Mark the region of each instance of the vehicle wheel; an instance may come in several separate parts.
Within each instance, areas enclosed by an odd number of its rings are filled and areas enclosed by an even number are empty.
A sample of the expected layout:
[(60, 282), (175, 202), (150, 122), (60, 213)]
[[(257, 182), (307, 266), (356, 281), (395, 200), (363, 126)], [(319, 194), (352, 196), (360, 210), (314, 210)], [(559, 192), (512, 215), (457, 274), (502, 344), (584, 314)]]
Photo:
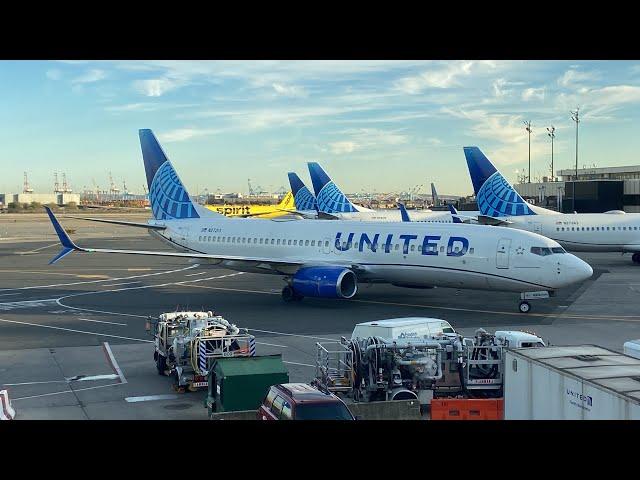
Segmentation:
[(531, 305), (527, 302), (526, 301), (522, 301), (519, 305), (519, 311), (522, 313), (528, 313), (530, 310), (531, 309)]
[(159, 375), (164, 376), (165, 376), (166, 366), (166, 359), (167, 358), (162, 355), (158, 354), (157, 357), (156, 362), (158, 373)]
[(640, 253), (638, 252), (637, 252), (632, 255), (632, 261), (637, 264), (640, 264)]
[(288, 302), (290, 302), (296, 300), (296, 295), (292, 287), (291, 287), (287, 285), (282, 290), (282, 297), (283, 301)]

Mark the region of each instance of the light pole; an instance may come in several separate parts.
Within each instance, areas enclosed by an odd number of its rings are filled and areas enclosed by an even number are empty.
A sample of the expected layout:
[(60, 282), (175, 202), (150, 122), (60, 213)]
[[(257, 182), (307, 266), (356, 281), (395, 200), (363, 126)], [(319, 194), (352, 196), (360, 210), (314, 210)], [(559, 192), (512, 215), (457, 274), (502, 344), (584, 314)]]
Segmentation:
[(552, 126), (551, 127), (547, 127), (548, 135), (551, 139), (551, 180), (553, 183), (554, 177), (554, 148), (555, 128), (556, 127)]
[(577, 180), (578, 172), (578, 126), (580, 121), (579, 118), (579, 107), (577, 107), (575, 111), (570, 111), (572, 120), (576, 123), (576, 149), (575, 172), (575, 176), (573, 184), (573, 193), (572, 208), (575, 213), (575, 185)]
[(523, 122), (525, 124), (526, 128), (525, 128), (528, 133), (529, 139), (529, 163), (528, 172), (527, 183), (530, 183), (531, 163), (530, 148), (531, 142), (530, 140), (532, 131), (531, 126), (531, 121), (527, 121)]

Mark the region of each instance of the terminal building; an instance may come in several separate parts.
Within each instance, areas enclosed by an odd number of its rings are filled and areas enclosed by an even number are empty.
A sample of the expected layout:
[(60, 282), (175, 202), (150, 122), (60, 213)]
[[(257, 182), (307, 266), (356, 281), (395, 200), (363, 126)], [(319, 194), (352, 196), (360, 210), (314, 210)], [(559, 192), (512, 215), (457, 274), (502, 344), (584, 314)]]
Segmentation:
[(577, 169), (567, 169), (557, 171), (558, 179), (552, 180), (544, 176), (542, 182), (514, 184), (514, 187), (523, 198), (537, 205), (569, 214), (575, 210), (579, 213), (600, 213), (613, 210), (619, 210), (631, 213), (640, 213), (640, 165), (636, 166), (592, 168)]

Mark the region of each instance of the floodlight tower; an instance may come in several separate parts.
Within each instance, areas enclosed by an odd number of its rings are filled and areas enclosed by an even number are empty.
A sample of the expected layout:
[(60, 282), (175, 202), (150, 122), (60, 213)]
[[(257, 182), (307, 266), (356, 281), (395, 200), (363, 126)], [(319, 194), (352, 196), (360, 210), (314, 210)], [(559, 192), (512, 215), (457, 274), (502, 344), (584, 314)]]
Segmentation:
[(575, 176), (573, 184), (573, 193), (572, 208), (575, 213), (575, 184), (577, 180), (578, 174), (578, 127), (580, 122), (579, 115), (579, 107), (577, 107), (575, 111), (571, 111), (571, 118), (576, 124), (576, 145), (575, 152), (576, 150), (575, 171)]
[(531, 145), (531, 135), (532, 131), (531, 126), (531, 121), (527, 121), (523, 122), (525, 126), (525, 130), (528, 132), (529, 146), (529, 163), (528, 170), (527, 183), (530, 183), (531, 177), (531, 153), (530, 149)]
[(547, 127), (548, 135), (551, 139), (551, 180), (553, 183), (554, 179), (554, 148), (555, 128), (556, 127), (552, 126), (551, 127)]

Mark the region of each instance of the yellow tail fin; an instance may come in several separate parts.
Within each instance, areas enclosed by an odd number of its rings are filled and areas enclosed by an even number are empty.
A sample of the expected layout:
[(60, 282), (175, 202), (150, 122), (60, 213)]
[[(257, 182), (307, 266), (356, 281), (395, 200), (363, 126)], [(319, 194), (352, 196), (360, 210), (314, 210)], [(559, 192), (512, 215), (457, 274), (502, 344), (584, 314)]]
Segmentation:
[(282, 200), (277, 206), (278, 209), (289, 210), (294, 210), (295, 206), (294, 197), (291, 191), (286, 194)]

